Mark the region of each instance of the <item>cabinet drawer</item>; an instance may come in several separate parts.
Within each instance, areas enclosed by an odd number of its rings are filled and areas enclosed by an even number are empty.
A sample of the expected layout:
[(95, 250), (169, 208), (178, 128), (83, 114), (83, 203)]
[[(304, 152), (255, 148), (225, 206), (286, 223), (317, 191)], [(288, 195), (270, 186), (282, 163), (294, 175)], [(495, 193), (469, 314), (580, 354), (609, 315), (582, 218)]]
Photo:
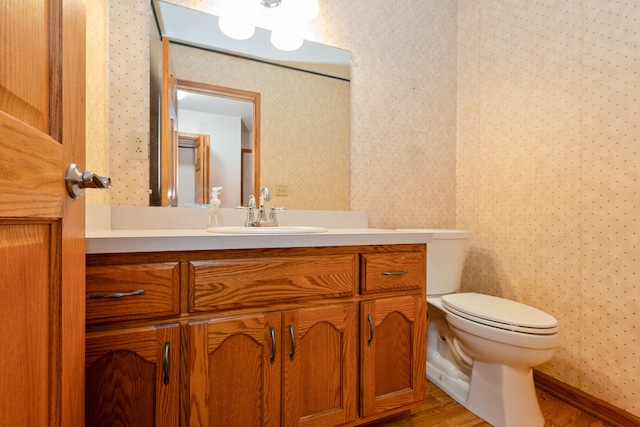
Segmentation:
[(374, 254), (362, 254), (362, 294), (389, 291), (397, 291), (419, 289), (426, 289), (426, 261), (424, 252), (392, 252), (394, 253)]
[(88, 323), (96, 323), (100, 321), (111, 320), (137, 319), (175, 315), (179, 314), (179, 295), (180, 269), (178, 263), (152, 263), (148, 264), (93, 266), (87, 267), (86, 293), (87, 297), (86, 315)]
[(341, 254), (337, 255), (293, 256), (202, 261), (191, 261), (189, 269), (189, 311), (196, 312), (217, 309), (236, 308), (295, 301), (323, 297), (339, 297), (353, 295), (357, 292), (358, 275), (357, 254)]

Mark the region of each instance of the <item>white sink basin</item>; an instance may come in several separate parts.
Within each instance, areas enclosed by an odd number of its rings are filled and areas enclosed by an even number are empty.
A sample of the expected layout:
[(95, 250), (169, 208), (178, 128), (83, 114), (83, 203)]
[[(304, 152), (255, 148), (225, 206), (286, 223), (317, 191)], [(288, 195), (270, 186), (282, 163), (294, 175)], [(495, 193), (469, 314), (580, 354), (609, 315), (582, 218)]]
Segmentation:
[(327, 232), (327, 229), (323, 227), (305, 226), (289, 226), (267, 227), (247, 227), (240, 226), (236, 227), (213, 227), (207, 228), (207, 232), (223, 234), (298, 234), (321, 233)]

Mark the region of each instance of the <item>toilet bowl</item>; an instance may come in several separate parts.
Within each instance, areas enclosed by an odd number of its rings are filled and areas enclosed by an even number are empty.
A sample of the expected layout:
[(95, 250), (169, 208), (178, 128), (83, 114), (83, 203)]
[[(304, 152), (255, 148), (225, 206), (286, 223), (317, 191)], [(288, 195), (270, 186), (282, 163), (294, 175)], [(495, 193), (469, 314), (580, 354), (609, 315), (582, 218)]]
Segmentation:
[(427, 297), (429, 321), (427, 343), (427, 377), (435, 384), (466, 408), (495, 427), (544, 427), (544, 421), (536, 396), (532, 368), (550, 360), (558, 343), (557, 320), (545, 312), (521, 303), (493, 296), (474, 293), (458, 293), (469, 232), (457, 230), (420, 230), (433, 233), (433, 239), (427, 249)]

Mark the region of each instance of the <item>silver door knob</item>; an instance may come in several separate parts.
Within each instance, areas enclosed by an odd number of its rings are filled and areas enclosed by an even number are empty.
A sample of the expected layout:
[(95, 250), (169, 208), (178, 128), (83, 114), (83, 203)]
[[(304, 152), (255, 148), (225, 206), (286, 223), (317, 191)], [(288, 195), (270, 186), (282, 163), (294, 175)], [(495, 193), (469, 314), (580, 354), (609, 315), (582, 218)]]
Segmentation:
[(84, 192), (84, 188), (110, 189), (111, 185), (111, 181), (109, 177), (102, 177), (92, 172), (88, 171), (84, 172), (77, 164), (72, 164), (67, 168), (65, 179), (68, 192), (72, 198), (79, 198)]

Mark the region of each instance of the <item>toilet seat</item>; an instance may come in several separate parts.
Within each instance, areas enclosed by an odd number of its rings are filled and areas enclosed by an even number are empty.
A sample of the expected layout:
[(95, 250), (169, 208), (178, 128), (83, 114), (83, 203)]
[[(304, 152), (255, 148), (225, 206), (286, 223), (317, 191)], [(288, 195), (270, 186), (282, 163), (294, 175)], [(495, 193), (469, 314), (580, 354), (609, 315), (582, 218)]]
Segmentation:
[(441, 296), (443, 308), (451, 313), (468, 320), (487, 326), (530, 335), (549, 335), (558, 333), (557, 320), (549, 314), (530, 306), (514, 301), (488, 295), (473, 293), (458, 293)]

